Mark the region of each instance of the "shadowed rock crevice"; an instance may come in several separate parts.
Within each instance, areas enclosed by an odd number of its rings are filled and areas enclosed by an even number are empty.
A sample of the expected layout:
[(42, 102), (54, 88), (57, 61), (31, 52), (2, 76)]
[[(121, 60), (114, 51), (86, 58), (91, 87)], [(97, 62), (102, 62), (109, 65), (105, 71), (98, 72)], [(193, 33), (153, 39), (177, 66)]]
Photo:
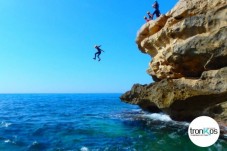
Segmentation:
[[(225, 93), (221, 93), (223, 94), (211, 95), (197, 96), (189, 98), (185, 99), (187, 100), (182, 100), (176, 101), (168, 108), (167, 109), (163, 109), (167, 114), (171, 115), (171, 118), (175, 120), (185, 120), (190, 121), (199, 116), (204, 115), (210, 116), (215, 118), (216, 115), (223, 113), (223, 108), (220, 106), (215, 106), (218, 104), (226, 101), (227, 99), (227, 94)], [(210, 97), (209, 98), (209, 99), (206, 98)], [(209, 109), (209, 113), (208, 111)]]

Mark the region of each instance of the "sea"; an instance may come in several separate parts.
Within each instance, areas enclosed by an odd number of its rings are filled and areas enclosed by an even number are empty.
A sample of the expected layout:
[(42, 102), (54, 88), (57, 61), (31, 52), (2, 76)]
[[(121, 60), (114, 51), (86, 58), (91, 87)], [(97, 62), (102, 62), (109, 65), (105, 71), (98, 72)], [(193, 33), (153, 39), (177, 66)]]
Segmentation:
[(128, 104), (121, 102), (119, 98), (121, 94), (0, 94), (0, 151), (227, 151), (227, 141), (220, 139), (213, 145), (209, 147), (203, 148), (195, 146), (190, 140), (187, 133), (189, 123), (173, 121), (168, 115), (162, 114), (152, 114), (141, 110), (138, 106)]

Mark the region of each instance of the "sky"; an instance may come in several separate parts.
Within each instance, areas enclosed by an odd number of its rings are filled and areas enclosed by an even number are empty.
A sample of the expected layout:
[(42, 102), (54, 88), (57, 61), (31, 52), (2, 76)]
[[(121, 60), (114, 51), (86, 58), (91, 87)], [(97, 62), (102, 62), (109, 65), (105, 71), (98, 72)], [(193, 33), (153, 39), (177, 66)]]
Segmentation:
[[(140, 52), (135, 42), (137, 32), (145, 22), (143, 18), (147, 11), (154, 11), (151, 6), (154, 0), (55, 0), (0, 0), (0, 93), (123, 93), (131, 89), (132, 85), (136, 83), (145, 84), (153, 82), (152, 78), (146, 72), (151, 57)], [(170, 10), (177, 2), (177, 0), (159, 0), (160, 11), (164, 14)], [(101, 61), (93, 60), (95, 51), (94, 44), (100, 44), (105, 52), (100, 55)]]

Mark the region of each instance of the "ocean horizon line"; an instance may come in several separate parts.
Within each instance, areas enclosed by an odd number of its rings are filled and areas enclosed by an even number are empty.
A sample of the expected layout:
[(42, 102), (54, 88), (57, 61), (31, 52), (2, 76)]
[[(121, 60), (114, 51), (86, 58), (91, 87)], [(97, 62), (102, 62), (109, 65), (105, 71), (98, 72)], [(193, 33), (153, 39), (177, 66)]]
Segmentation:
[(18, 95), (16, 94), (20, 95), (21, 93), (21, 95), (26, 94), (122, 94), (125, 92), (30, 92), (32, 93), (28, 92), (21, 92), (17, 93), (0, 93), (0, 95), (7, 95), (11, 94)]

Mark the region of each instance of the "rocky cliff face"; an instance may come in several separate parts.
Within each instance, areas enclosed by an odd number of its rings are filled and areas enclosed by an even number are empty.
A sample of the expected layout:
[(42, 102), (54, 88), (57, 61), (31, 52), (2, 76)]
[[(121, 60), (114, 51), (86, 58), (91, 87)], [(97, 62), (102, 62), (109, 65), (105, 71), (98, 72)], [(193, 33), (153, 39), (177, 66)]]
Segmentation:
[(132, 90), (127, 92), (121, 96), (122, 100), (129, 103), (138, 105), (145, 110), (152, 112), (157, 112), (162, 111), (168, 113), (174, 120), (191, 120), (198, 116), (204, 115), (208, 115), (220, 120), (226, 124), (227, 122), (227, 39), (227, 0), (180, 0), (171, 11), (155, 20), (149, 22), (142, 26), (138, 33), (136, 40), (139, 49), (144, 53), (149, 54), (152, 58), (147, 71), (153, 78), (155, 82), (148, 85), (141, 85), (137, 84), (133, 86)]

